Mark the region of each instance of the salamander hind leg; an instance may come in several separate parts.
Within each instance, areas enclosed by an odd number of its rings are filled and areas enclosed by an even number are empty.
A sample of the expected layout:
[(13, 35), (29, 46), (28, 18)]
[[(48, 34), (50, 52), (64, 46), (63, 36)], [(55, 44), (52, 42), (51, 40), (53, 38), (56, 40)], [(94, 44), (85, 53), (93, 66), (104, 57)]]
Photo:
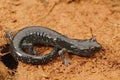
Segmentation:
[(70, 62), (65, 58), (64, 54), (66, 51), (66, 49), (62, 48), (64, 49), (62, 49), (58, 52), (61, 57), (63, 61), (66, 66), (70, 65)]

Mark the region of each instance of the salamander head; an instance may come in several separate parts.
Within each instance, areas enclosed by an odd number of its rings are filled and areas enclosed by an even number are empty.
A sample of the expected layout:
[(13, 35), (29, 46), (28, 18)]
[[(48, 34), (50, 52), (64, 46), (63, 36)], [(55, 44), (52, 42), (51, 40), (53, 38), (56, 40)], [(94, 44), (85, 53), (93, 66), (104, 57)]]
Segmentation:
[(95, 53), (95, 52), (99, 51), (102, 47), (96, 40), (95, 38), (90, 38), (92, 39), (84, 40), (75, 40), (75, 44), (77, 44), (72, 46), (73, 48), (74, 53), (80, 56), (87, 57), (93, 56)]

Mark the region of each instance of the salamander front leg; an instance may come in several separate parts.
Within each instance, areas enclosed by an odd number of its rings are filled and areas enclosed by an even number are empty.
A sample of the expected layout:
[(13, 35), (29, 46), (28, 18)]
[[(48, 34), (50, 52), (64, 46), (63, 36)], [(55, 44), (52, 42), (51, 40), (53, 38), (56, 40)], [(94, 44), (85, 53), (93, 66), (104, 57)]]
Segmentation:
[(27, 49), (28, 53), (32, 55), (37, 55), (39, 53), (37, 51), (33, 49), (33, 44), (31, 43), (23, 43), (22, 46), (23, 49)]
[(64, 54), (66, 51), (66, 49), (62, 48), (64, 49), (62, 49), (58, 52), (61, 57), (63, 61), (66, 66), (70, 65), (70, 62), (65, 58)]

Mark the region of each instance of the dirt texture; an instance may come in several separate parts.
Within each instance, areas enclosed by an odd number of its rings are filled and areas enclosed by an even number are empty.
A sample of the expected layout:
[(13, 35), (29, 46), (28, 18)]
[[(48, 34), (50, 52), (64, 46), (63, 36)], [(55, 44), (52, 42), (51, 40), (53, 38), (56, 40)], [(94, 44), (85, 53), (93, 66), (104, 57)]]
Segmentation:
[[(74, 55), (70, 55), (66, 53), (65, 55), (69, 60), (72, 63), (68, 67), (63, 64), (61, 59), (62, 58), (58, 57), (49, 63), (45, 65), (41, 65), (35, 66), (26, 64), (19, 61), (18, 62), (17, 68), (10, 69), (3, 63), (1, 58), (0, 59), (0, 80), (120, 80), (120, 0), (0, 0), (0, 46), (5, 45), (3, 44), (9, 43), (5, 36), (7, 30), (13, 30), (15, 34), (18, 30), (19, 30), (25, 27), (34, 25), (37, 26), (43, 26), (54, 30), (60, 33), (69, 37), (69, 38), (84, 39), (88, 39), (94, 36), (97, 40), (103, 47), (103, 49), (99, 52), (97, 52), (93, 58), (87, 58), (81, 57)], [(0, 57), (4, 56), (3, 53), (0, 53)]]

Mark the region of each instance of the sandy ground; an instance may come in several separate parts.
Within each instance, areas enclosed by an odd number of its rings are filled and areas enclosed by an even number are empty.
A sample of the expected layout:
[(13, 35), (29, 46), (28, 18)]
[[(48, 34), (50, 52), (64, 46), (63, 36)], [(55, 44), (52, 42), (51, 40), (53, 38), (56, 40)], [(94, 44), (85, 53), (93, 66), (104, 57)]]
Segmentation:
[[(61, 58), (59, 57), (46, 65), (41, 65), (35, 66), (26, 64), (19, 61), (16, 69), (12, 69), (12, 70), (5, 66), (1, 60), (0, 63), (0, 80), (120, 80), (120, 0), (67, 0), (0, 0), (0, 45), (5, 45), (3, 44), (9, 43), (8, 42), (5, 37), (6, 30), (7, 31), (11, 29), (14, 30), (15, 33), (19, 30), (27, 26), (35, 25), (44, 26), (50, 28), (59, 32), (71, 38), (84, 39), (88, 39), (92, 37), (92, 35), (96, 37), (98, 41), (102, 44), (103, 48), (103, 50), (97, 53), (96, 54), (94, 58), (85, 58), (77, 56), (74, 55), (70, 56), (66, 53), (66, 57), (68, 58), (71, 63), (68, 67), (63, 64)], [(1, 56), (2, 58), (2, 52), (1, 54), (0, 58)], [(92, 28), (92, 33), (91, 31)]]

